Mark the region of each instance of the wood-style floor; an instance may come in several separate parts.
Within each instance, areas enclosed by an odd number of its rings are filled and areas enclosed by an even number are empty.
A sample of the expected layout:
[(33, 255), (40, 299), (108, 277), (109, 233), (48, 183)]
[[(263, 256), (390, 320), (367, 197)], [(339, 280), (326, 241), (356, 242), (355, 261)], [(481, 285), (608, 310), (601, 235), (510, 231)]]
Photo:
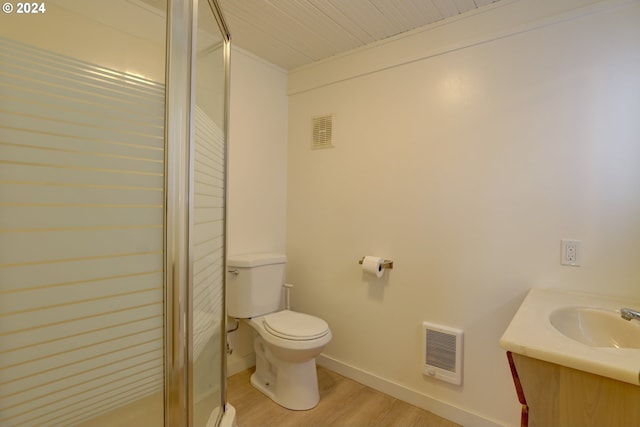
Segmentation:
[(306, 411), (290, 411), (278, 405), (250, 385), (250, 376), (253, 370), (245, 370), (228, 378), (228, 402), (235, 407), (238, 427), (462, 427), (457, 424), (370, 388), (322, 367), (318, 367), (318, 378), (320, 394), (320, 403), (313, 409)]

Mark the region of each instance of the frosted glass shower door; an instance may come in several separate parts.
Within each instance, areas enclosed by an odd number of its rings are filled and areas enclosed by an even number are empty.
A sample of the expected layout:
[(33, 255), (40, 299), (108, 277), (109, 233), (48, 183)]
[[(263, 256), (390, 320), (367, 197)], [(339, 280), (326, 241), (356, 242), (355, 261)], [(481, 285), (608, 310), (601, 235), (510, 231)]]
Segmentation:
[(205, 0), (198, 1), (195, 47), (193, 53), (194, 97), (191, 121), (192, 135), (191, 153), (193, 174), (191, 185), (191, 225), (190, 239), (193, 263), (192, 268), (192, 296), (191, 301), (193, 317), (192, 365), (193, 427), (210, 426), (221, 413), (224, 402), (224, 353), (225, 337), (222, 332), (225, 318), (224, 301), (225, 196), (226, 138), (226, 105), (228, 46), (215, 15), (214, 5)]
[(220, 424), (225, 412), (225, 329), (224, 288), (226, 128), (229, 40), (215, 0), (48, 0), (45, 12), (33, 16), (3, 15), (0, 30), (0, 426), (15, 427), (206, 427)]
[[(0, 30), (0, 426), (163, 426), (164, 374), (164, 148), (166, 21), (163, 10), (154, 13), (131, 2), (53, 0), (46, 3), (46, 12), (37, 16), (3, 15)], [(146, 39), (128, 29), (130, 23), (152, 29)], [(117, 13), (115, 4), (130, 7)]]

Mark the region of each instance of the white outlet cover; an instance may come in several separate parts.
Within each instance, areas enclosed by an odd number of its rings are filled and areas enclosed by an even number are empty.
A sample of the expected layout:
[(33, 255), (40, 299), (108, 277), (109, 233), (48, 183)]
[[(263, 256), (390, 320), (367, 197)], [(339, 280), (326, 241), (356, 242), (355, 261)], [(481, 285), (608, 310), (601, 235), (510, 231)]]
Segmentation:
[(561, 264), (571, 266), (580, 266), (582, 262), (582, 241), (573, 239), (561, 239)]

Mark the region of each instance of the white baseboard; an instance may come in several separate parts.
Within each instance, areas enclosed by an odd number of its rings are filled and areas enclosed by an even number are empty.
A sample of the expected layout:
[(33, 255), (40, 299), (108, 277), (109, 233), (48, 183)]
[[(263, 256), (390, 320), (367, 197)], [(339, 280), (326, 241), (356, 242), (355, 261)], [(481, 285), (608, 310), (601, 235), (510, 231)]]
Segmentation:
[(403, 401), (431, 412), (437, 415), (464, 426), (465, 427), (506, 427), (498, 422), (483, 417), (416, 391), (378, 376), (325, 355), (321, 354), (316, 360), (318, 365), (320, 365), (367, 386)]
[(256, 358), (255, 353), (251, 353), (243, 357), (235, 357), (227, 359), (227, 377), (231, 376), (237, 373), (252, 367), (256, 365)]

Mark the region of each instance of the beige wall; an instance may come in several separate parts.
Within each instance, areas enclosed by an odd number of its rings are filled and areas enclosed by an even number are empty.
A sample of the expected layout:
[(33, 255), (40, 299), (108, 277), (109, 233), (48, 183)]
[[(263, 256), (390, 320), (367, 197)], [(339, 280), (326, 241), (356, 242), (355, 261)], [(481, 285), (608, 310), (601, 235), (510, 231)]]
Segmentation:
[(237, 254), (266, 251), (284, 251), (285, 240), (286, 169), (287, 119), (286, 72), (238, 48), (233, 48), (231, 62), (230, 110), (228, 204), (228, 250), (230, 254)]
[[(405, 37), (354, 53), (362, 58), (355, 66), (350, 55), (290, 73), (286, 243), (288, 259), (287, 281), (295, 284), (292, 300), (296, 309), (323, 317), (330, 324), (334, 337), (320, 361), (349, 373), (388, 386), (466, 425), (518, 425), (519, 408), (505, 357), (497, 342), (530, 287), (551, 287), (639, 298), (640, 294), (640, 124), (640, 49), (640, 4), (636, 1), (603, 2), (554, 16), (552, 1), (520, 0), (454, 23), (471, 35), (464, 39), (451, 38), (441, 30), (427, 33), (431, 46)], [(420, 323), (425, 320), (461, 328), (465, 331), (464, 384), (459, 388), (422, 376)], [(310, 118), (327, 113), (334, 114), (334, 149), (310, 150)], [(356, 260), (367, 254), (392, 258), (395, 268), (378, 281), (363, 275)], [(563, 237), (583, 240), (584, 257), (582, 267), (560, 266), (560, 241)], [(375, 57), (381, 52), (402, 52), (394, 67)], [(333, 83), (319, 76), (336, 76)], [(433, 38), (446, 41), (433, 46)]]

